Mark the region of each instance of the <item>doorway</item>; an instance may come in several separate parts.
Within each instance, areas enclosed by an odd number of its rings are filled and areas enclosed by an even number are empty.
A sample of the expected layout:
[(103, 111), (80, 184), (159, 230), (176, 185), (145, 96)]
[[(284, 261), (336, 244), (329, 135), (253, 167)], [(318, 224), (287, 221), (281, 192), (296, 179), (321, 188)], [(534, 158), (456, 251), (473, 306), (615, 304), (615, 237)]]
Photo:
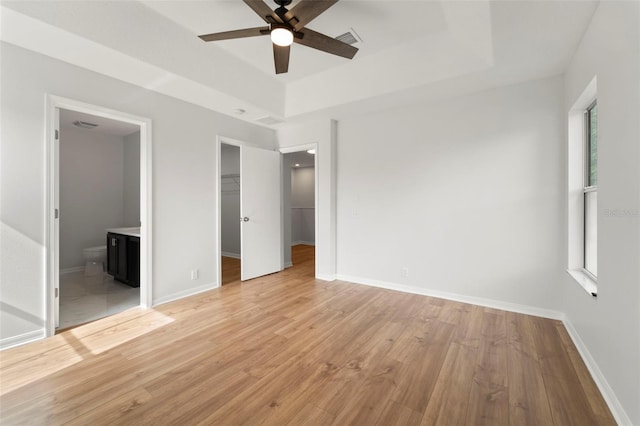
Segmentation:
[(222, 143), (220, 149), (220, 193), (221, 223), (221, 262), (222, 286), (240, 280), (241, 276), (241, 224), (240, 219), (241, 215), (240, 204), (241, 187), (240, 162), (240, 147), (226, 143)]
[(283, 156), (283, 167), (285, 171), (283, 175), (283, 254), (286, 268), (301, 263), (313, 263), (313, 268), (317, 277), (316, 246), (316, 237), (318, 218), (318, 173), (316, 153), (317, 144), (310, 144), (281, 149)]
[[(59, 253), (59, 311), (57, 332), (123, 311), (140, 304), (140, 293), (139, 288), (121, 282), (107, 273), (107, 246), (105, 242), (107, 229), (122, 228), (133, 231), (140, 228), (140, 126), (132, 124), (60, 108), (59, 137)], [(139, 265), (129, 262), (128, 267), (139, 271)]]
[[(56, 330), (91, 321), (133, 306), (149, 307), (151, 303), (151, 120), (69, 99), (48, 95), (47, 100), (47, 137), (45, 141), (47, 156), (47, 284), (48, 292), (46, 325), (47, 335), (54, 335)], [(119, 286), (105, 272), (104, 253), (107, 247), (107, 231), (111, 228), (126, 228), (129, 233), (136, 227), (139, 248), (136, 268), (139, 272), (139, 288)], [(129, 185), (125, 185), (125, 180), (134, 181)]]
[(280, 271), (283, 267), (282, 252), (281, 180), (282, 172), (281, 154), (277, 151), (256, 147), (243, 142), (224, 137), (218, 136), (216, 143), (217, 162), (216, 197), (218, 207), (217, 224), (218, 255), (216, 261), (218, 273), (218, 286), (239, 280), (243, 281)]

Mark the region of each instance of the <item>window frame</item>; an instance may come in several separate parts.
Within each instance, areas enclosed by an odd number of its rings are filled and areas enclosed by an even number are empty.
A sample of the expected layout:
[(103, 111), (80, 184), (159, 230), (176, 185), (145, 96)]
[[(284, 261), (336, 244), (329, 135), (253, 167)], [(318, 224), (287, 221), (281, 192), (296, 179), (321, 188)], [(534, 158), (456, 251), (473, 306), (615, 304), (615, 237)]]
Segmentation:
[[(597, 275), (587, 268), (587, 252), (590, 247), (588, 247), (587, 230), (589, 221), (588, 218), (587, 197), (589, 193), (597, 193), (597, 178), (594, 185), (591, 184), (592, 161), (591, 150), (592, 144), (591, 129), (591, 116), (593, 109), (598, 106), (597, 97), (584, 109), (584, 134), (583, 163), (584, 167), (583, 182), (583, 197), (582, 208), (583, 212), (582, 259), (582, 271), (593, 281), (597, 282)], [(595, 220), (596, 226), (594, 231), (597, 236), (597, 201), (596, 204), (596, 216)], [(595, 250), (596, 256), (596, 264), (597, 262), (597, 238), (596, 240)], [(596, 151), (596, 164), (598, 157)]]
[(598, 92), (597, 75), (594, 75), (582, 91), (578, 92), (567, 112), (567, 250), (567, 274), (591, 297), (597, 300), (598, 287), (596, 279), (584, 269), (585, 247), (585, 204), (586, 160), (586, 135), (587, 127), (585, 119), (585, 112), (598, 98)]

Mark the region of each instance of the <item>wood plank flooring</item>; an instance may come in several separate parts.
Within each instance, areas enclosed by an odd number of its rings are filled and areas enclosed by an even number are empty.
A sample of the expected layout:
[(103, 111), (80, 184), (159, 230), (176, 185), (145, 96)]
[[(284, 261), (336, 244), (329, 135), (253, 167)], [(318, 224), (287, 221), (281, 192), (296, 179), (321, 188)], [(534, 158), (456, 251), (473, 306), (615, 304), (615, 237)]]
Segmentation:
[(294, 267), (280, 273), (243, 283), (236, 280), (216, 290), (146, 310), (138, 308), (61, 333), (51, 338), (0, 353), (0, 424), (209, 424), (326, 425), (330, 424), (387, 425), (609, 425), (616, 424), (561, 322), (470, 305), (341, 282), (326, 282), (314, 279), (313, 247), (297, 246), (293, 254)]
[(221, 260), (222, 280), (222, 285), (226, 285), (235, 282), (240, 281), (241, 277), (241, 263), (240, 259), (222, 256)]

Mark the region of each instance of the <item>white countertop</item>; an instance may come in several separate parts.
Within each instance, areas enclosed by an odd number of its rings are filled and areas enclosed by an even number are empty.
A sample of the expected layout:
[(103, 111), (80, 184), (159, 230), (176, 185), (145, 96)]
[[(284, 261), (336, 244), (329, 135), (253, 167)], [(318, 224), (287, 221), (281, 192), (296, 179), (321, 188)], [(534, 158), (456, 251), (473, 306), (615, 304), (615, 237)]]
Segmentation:
[(122, 228), (111, 228), (105, 230), (108, 232), (137, 237), (140, 237), (140, 227), (124, 227)]

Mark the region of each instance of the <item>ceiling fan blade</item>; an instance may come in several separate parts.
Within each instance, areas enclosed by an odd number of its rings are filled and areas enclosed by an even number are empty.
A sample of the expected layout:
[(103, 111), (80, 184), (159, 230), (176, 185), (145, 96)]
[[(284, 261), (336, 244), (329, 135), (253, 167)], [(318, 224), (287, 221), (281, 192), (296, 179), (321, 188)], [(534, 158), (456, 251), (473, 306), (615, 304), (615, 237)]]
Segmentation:
[(265, 4), (263, 0), (243, 0), (245, 4), (246, 4), (257, 14), (266, 22), (270, 24), (275, 23), (282, 23), (283, 21), (270, 7)]
[(274, 43), (273, 45), (275, 68), (276, 74), (284, 73), (288, 72), (289, 61), (290, 55), (290, 46), (279, 46)]
[(269, 27), (255, 27), (257, 28), (252, 28), (237, 30), (228, 31), (209, 34), (197, 36), (202, 40), (207, 42), (212, 41), (224, 40), (267, 35), (270, 33)]
[(295, 18), (295, 21), (291, 23), (296, 31), (302, 30), (303, 27), (329, 8), (339, 0), (302, 0), (284, 15), (285, 20), (288, 22)]
[(350, 59), (352, 59), (358, 51), (358, 48), (315, 31), (306, 28), (300, 33), (304, 34), (302, 38), (294, 37), (294, 42), (319, 50), (336, 55)]

